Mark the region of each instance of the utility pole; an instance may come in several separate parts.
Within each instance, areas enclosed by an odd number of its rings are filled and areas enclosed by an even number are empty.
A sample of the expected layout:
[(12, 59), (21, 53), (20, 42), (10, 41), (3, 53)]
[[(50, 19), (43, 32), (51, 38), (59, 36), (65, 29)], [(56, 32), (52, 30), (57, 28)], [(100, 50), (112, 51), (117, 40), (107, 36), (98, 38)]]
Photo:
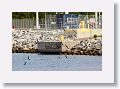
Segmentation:
[(95, 18), (96, 28), (97, 30), (97, 12), (95, 12)]
[(88, 11), (87, 14), (87, 29), (89, 29), (89, 22)]
[(72, 13), (71, 15), (71, 30), (72, 28)]
[(100, 26), (100, 11), (99, 14), (99, 23), (98, 23)]
[(39, 21), (38, 12), (36, 12), (36, 29), (39, 29)]
[(45, 13), (45, 41), (47, 41), (47, 27), (46, 16), (46, 11)]
[(65, 12), (65, 14), (69, 14), (69, 12)]

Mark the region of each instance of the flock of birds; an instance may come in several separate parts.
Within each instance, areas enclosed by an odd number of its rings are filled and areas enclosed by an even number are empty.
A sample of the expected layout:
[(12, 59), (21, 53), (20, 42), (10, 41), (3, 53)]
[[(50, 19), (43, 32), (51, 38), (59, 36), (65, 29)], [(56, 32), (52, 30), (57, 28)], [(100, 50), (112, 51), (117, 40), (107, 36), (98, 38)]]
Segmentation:
[[(29, 55), (28, 54), (27, 60), (31, 60)], [(27, 61), (24, 61), (24, 65), (28, 64), (27, 63)], [(66, 54), (65, 57), (66, 58), (68, 59), (68, 56)], [(60, 59), (62, 57), (59, 56), (58, 58)]]

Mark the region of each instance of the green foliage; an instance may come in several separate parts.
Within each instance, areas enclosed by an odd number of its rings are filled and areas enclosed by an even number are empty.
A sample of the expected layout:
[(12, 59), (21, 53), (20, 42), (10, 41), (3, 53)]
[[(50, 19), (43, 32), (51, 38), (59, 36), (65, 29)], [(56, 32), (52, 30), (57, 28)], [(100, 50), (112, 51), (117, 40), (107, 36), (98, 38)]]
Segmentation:
[[(13, 20), (14, 19), (18, 19), (31, 18), (35, 18), (36, 16), (36, 12), (13, 12), (12, 15)], [(87, 15), (91, 16), (95, 15), (95, 12), (68, 12), (71, 14), (76, 14)], [(53, 15), (57, 13), (58, 14), (65, 14), (65, 12), (46, 12), (46, 15), (51, 15), (49, 14)], [(40, 20), (41, 18), (45, 18), (45, 12), (39, 12), (39, 16)], [(102, 14), (102, 13), (101, 12), (101, 14)]]
[(35, 18), (36, 14), (35, 12), (13, 12), (12, 15), (13, 20), (15, 18), (21, 19), (28, 18)]

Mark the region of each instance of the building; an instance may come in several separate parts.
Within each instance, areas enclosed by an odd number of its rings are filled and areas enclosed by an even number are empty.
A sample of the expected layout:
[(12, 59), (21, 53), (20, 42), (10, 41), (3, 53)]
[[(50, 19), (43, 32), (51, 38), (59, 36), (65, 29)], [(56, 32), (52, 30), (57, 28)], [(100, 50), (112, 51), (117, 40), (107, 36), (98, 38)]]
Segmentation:
[(79, 28), (80, 18), (81, 17), (77, 14), (60, 14), (56, 15), (57, 22), (57, 26), (59, 29), (62, 28), (67, 29), (65, 28), (72, 29), (70, 28), (75, 29)]

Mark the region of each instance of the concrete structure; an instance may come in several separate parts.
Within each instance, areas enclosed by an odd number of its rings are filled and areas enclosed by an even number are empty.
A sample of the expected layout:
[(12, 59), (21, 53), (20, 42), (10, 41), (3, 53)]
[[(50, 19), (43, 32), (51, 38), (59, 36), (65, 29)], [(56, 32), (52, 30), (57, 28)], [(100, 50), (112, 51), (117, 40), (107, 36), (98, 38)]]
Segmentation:
[(90, 29), (83, 28), (79, 29), (65, 29), (64, 36), (65, 34), (65, 38), (74, 38), (72, 39), (76, 38), (74, 39), (80, 38), (93, 37), (94, 35), (101, 36), (102, 36), (102, 29)]
[(54, 42), (51, 42), (53, 41), (49, 42), (41, 41), (43, 42), (38, 42), (38, 47), (37, 47), (39, 51), (40, 52), (45, 53), (49, 52), (47, 53), (51, 52), (52, 53), (57, 53), (62, 52), (62, 42), (56, 42), (58, 41)]

